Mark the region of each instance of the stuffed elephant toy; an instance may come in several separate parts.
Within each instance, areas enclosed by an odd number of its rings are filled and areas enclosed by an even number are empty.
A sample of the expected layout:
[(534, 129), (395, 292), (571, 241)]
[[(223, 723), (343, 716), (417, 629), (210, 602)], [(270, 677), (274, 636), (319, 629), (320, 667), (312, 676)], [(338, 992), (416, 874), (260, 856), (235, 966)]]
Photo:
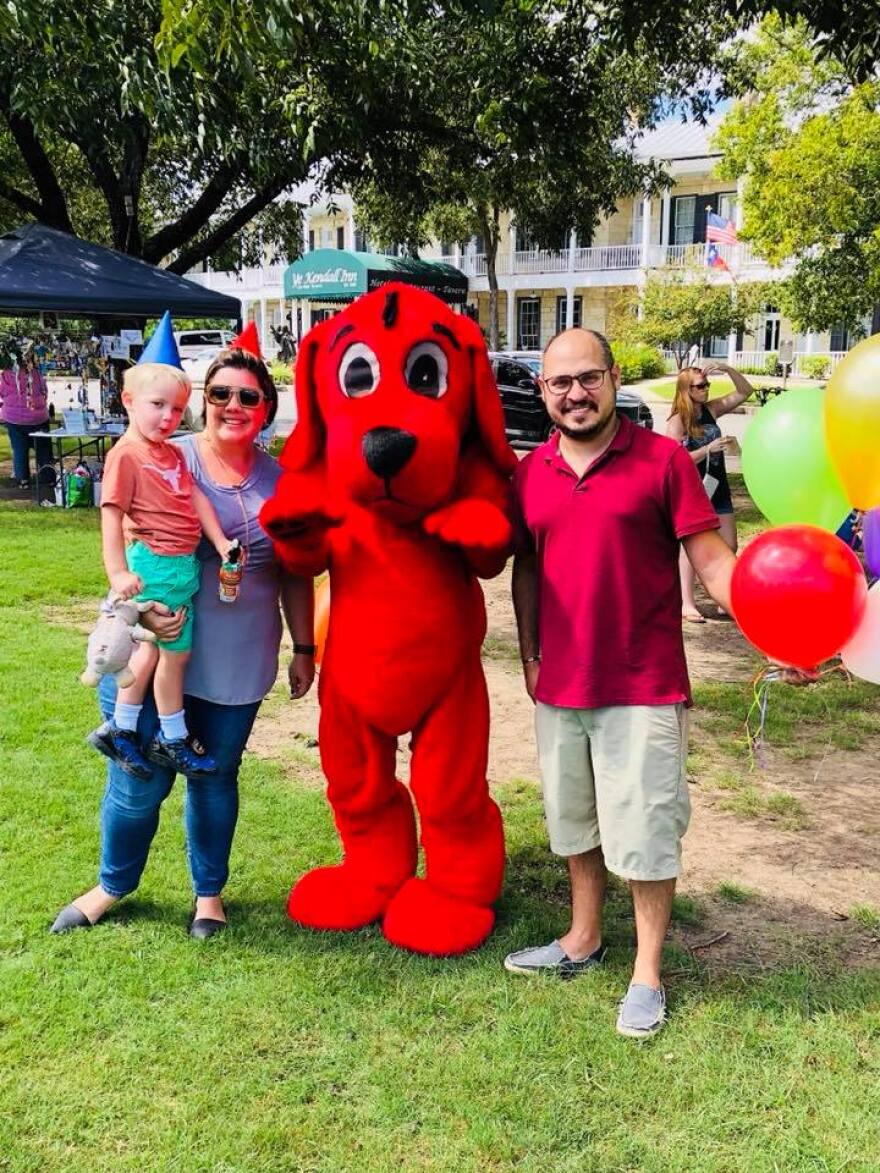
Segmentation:
[(80, 679), (83, 684), (94, 687), (98, 685), (103, 675), (113, 675), (119, 688), (126, 688), (135, 681), (135, 675), (129, 666), (129, 661), (137, 641), (155, 641), (157, 636), (138, 623), (139, 615), (153, 606), (151, 602), (138, 602), (115, 598), (107, 598), (101, 605), (98, 622), (89, 637), (87, 647), (87, 666)]

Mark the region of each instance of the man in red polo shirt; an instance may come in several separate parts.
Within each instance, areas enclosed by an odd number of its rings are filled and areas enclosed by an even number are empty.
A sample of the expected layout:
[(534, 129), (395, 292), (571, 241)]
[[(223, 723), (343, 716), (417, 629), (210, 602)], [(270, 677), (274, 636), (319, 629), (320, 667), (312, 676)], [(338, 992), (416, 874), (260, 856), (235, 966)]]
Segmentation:
[(508, 955), (504, 966), (515, 973), (555, 972), (568, 977), (602, 962), (601, 917), (607, 870), (629, 881), (634, 902), (637, 950), (632, 981), (619, 1009), (618, 1031), (643, 1038), (659, 1030), (665, 1020), (665, 997), (660, 978), (660, 960), (680, 863), (680, 843), (690, 816), (685, 768), (690, 691), (682, 635), (678, 558), (680, 542), (709, 593), (727, 612), (734, 556), (717, 531), (719, 523), (689, 453), (670, 439), (638, 427), (615, 412), (620, 375), (605, 337), (578, 327), (558, 334), (545, 349), (541, 387), (556, 433), (521, 462), (514, 477), (521, 535), (513, 573), (513, 595), (527, 690), (536, 704), (536, 732), (551, 850), (568, 859), (572, 896), (571, 928), (557, 941)]

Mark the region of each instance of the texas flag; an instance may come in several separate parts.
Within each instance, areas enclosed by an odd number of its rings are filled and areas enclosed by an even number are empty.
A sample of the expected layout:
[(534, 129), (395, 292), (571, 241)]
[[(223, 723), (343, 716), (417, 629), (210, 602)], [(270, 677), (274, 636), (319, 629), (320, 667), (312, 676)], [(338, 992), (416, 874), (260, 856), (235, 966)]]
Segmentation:
[(708, 266), (722, 269), (729, 270), (729, 267), (721, 255), (715, 243), (710, 243), (707, 247), (706, 262)]

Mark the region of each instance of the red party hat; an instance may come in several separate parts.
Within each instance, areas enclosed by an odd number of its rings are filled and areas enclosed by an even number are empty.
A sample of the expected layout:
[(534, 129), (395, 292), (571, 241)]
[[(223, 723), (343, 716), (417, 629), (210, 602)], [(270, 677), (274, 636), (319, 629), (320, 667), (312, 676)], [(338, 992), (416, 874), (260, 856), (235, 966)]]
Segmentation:
[(243, 329), (233, 340), (230, 344), (230, 348), (237, 348), (242, 349), (259, 359), (262, 359), (259, 337), (255, 320), (250, 320)]

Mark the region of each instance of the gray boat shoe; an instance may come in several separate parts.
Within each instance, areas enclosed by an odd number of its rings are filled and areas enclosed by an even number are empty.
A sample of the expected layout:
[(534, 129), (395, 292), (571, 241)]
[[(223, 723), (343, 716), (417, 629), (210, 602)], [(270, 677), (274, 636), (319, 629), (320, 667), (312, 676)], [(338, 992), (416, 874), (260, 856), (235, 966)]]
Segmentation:
[(632, 983), (629, 987), (626, 994), (619, 1004), (619, 1012), (617, 1022), (617, 1032), (626, 1037), (643, 1039), (651, 1037), (662, 1028), (666, 1020), (666, 1001), (665, 992), (662, 987), (658, 990), (644, 984)]
[(602, 944), (593, 952), (581, 960), (572, 960), (565, 952), (557, 939), (547, 945), (529, 948), (509, 954), (504, 958), (504, 968), (510, 972), (529, 976), (542, 973), (554, 974), (564, 978), (570, 978), (599, 966), (605, 958), (606, 946)]

